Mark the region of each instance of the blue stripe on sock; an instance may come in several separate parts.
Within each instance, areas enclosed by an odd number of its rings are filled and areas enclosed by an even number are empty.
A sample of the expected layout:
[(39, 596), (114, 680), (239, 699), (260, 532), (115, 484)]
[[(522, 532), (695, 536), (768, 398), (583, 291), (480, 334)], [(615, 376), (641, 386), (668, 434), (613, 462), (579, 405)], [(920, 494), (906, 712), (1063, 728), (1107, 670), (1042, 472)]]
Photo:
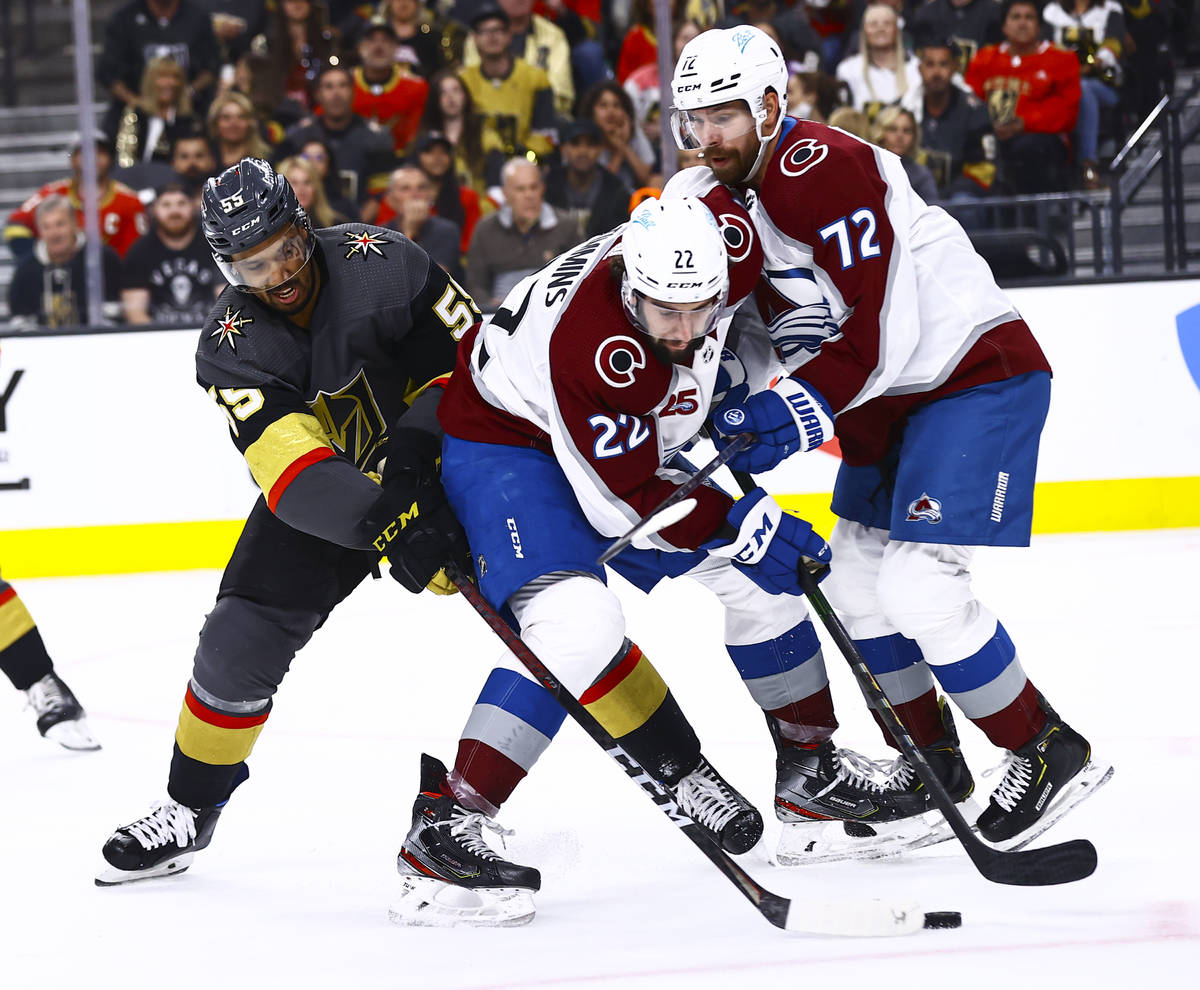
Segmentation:
[(976, 653), (962, 660), (950, 664), (930, 666), (944, 690), (954, 694), (976, 690), (999, 677), (1012, 662), (1016, 655), (1015, 647), (1001, 624), (997, 622), (996, 631), (992, 638)]
[(727, 645), (727, 650), (743, 680), (758, 678), (794, 669), (816, 655), (821, 647), (811, 620), (806, 619), (792, 629), (767, 642), (740, 646)]
[(566, 712), (546, 689), (539, 684), (511, 670), (504, 668), (496, 668), (491, 672), (480, 693), (477, 703), (493, 705), (523, 720), (548, 738), (553, 738), (565, 719)]
[(922, 661), (924, 656), (916, 642), (898, 633), (886, 636), (864, 639), (855, 639), (855, 643), (872, 673), (876, 675), (898, 672)]

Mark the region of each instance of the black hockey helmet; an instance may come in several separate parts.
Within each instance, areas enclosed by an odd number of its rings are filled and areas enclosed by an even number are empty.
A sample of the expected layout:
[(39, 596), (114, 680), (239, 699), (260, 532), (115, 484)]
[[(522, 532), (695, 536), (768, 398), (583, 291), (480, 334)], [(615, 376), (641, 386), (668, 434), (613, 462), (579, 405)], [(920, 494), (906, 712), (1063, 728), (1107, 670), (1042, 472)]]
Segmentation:
[[(228, 281), (238, 289), (269, 290), (276, 286), (263, 281), (270, 273), (266, 264), (247, 265), (247, 253), (266, 242), (276, 240), (282, 232), (289, 232), (288, 243), (294, 238), (303, 243), (284, 245), (293, 253), (298, 250), (303, 253), (303, 262), (307, 263), (315, 244), (311, 225), (290, 184), (265, 161), (247, 157), (206, 182), (202, 193), (201, 210), (202, 227), (215, 261)], [(248, 270), (251, 266), (260, 270), (260, 277), (254, 277)], [(244, 256), (235, 263), (234, 255)]]

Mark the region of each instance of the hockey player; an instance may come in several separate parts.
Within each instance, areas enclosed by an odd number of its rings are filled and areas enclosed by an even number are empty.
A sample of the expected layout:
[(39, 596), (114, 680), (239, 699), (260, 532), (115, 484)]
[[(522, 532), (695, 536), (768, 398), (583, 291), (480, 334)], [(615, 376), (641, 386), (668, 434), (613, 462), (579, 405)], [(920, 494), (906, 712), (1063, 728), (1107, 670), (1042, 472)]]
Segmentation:
[(435, 410), (455, 356), (457, 339), (479, 316), (472, 302), (423, 251), (395, 232), (355, 223), (313, 231), (290, 186), (263, 161), (244, 159), (204, 185), (202, 225), (218, 266), (229, 283), (200, 334), (196, 378), (223, 411), (234, 442), (262, 490), (224, 574), (215, 604), (202, 629), (176, 733), (165, 801), (156, 803), (148, 815), (114, 832), (102, 849), (109, 868), (96, 880), (101, 886), (180, 872), (206, 844), (231, 793), (248, 775), (247, 758), (271, 711), (272, 699), (294, 656), (337, 604), (387, 555), (393, 576), (414, 594), (433, 581), (447, 559), (465, 559), (465, 544), (436, 477), (441, 437)]
[(37, 727), (40, 734), (69, 750), (97, 750), (101, 748), (89, 729), (82, 706), (72, 692), (56, 673), (34, 620), (12, 586), (0, 577), (0, 668), (16, 689), (25, 693), (37, 719)]
[[(773, 360), (754, 361), (745, 346), (721, 359), (733, 308), (750, 293), (761, 271), (761, 252), (746, 212), (719, 187), (703, 199), (646, 200), (623, 227), (589, 240), (518, 283), (494, 316), (466, 336), (439, 416), (445, 428), (443, 479), (449, 501), (468, 534), (482, 593), (496, 607), (510, 609), (525, 641), (628, 753), (675, 794), (681, 806), (731, 853), (745, 853), (762, 835), (761, 815), (703, 757), (698, 739), (656, 669), (627, 636), (621, 608), (596, 561), (609, 542), (672, 493), (683, 476), (671, 463), (704, 424), (722, 365), (765, 379), (779, 367)], [(714, 592), (725, 606), (727, 650), (777, 742), (779, 797), (802, 814), (888, 821), (924, 810), (924, 796), (912, 788), (879, 786), (858, 755), (843, 760), (829, 741), (836, 724), (818, 640), (799, 592), (797, 569), (805, 559), (829, 560), (825, 541), (759, 489), (736, 503), (715, 487), (701, 487), (687, 517), (635, 542), (612, 566), (646, 592), (665, 576), (687, 575)], [(565, 714), (544, 687), (508, 669), (492, 671), (466, 724), (452, 771), (425, 756), (413, 822), (397, 863), (407, 882), (392, 917), (401, 923), (519, 924), (532, 918), (538, 870), (501, 860), (481, 839), (492, 818), (556, 733)]]
[[(770, 389), (730, 396), (713, 420), (719, 432), (753, 432), (758, 440), (730, 463), (746, 471), (767, 471), (792, 453), (813, 449), (836, 435), (844, 458), (834, 490), (833, 570), (828, 593), (917, 743), (936, 752), (946, 729), (930, 672), (955, 703), (1006, 755), (1006, 772), (977, 823), (984, 838), (1010, 847), (1028, 842), (1106, 779), (1111, 768), (1091, 761), (1090, 744), (1059, 717), (1031, 683), (1004, 626), (972, 593), (969, 568), (976, 545), (1028, 546), (1038, 442), (1049, 402), (1050, 368), (1034, 337), (955, 221), (914, 194), (896, 157), (828, 126), (785, 116), (787, 71), (777, 46), (763, 31), (744, 26), (701, 34), (682, 51), (673, 77), (674, 133), (681, 147), (701, 150), (710, 170), (691, 169), (672, 180), (676, 192), (701, 194), (719, 182), (744, 193), (763, 243), (766, 276), (758, 307), (792, 373)], [(815, 304), (831, 306), (832, 319), (822, 327), (808, 318)], [(957, 800), (969, 776), (945, 780)], [(904, 760), (896, 773), (912, 776)]]

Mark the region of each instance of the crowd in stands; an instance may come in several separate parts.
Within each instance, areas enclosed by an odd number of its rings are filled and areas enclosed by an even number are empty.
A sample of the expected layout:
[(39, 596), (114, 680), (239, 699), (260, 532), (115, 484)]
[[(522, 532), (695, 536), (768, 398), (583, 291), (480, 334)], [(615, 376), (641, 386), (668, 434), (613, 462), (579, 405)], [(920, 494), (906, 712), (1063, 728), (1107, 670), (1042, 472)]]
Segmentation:
[[(133, 323), (199, 325), (222, 286), (198, 229), (198, 191), (204, 180), (248, 155), (269, 159), (286, 175), (317, 226), (363, 221), (397, 229), (421, 245), (487, 309), (524, 275), (579, 241), (624, 221), (632, 204), (664, 185), (654, 4), (648, 0), (381, 0), (132, 0), (114, 14), (104, 33), (95, 76), (110, 104), (97, 145), (107, 315)], [(751, 22), (776, 37), (789, 64), (788, 112), (839, 126), (900, 155), (920, 196), (953, 207), (999, 195), (1102, 188), (1103, 152), (1146, 113), (1168, 84), (1168, 0), (674, 0), (670, 43), (675, 54), (703, 29)], [(9, 218), (4, 236), (18, 264), (9, 293), (13, 320), (52, 326), (86, 322), (80, 152), (72, 151), (70, 177), (46, 184)], [(680, 152), (680, 168), (698, 163)]]

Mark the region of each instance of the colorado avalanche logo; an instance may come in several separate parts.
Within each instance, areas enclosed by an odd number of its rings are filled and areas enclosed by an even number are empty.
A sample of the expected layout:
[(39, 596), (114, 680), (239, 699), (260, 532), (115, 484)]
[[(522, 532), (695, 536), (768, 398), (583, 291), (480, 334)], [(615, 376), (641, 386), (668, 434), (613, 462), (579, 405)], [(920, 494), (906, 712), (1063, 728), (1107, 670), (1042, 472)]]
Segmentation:
[(806, 268), (798, 267), (784, 270), (765, 270), (755, 292), (755, 299), (758, 309), (780, 359), (785, 361), (802, 352), (816, 353), (822, 344), (841, 332), (812, 272)]
[(754, 244), (754, 236), (753, 231), (748, 220), (736, 214), (724, 213), (718, 217), (718, 223), (726, 245), (728, 260), (732, 263), (740, 262), (746, 259), (750, 254)]
[(906, 521), (915, 522), (925, 521), (931, 524), (939, 524), (942, 520), (942, 507), (939, 500), (923, 493), (920, 497), (909, 504), (907, 514)]
[(824, 160), (828, 153), (828, 148), (814, 139), (807, 138), (799, 141), (790, 148), (783, 156), (780, 162), (780, 168), (783, 173), (789, 176), (800, 176)]
[(602, 380), (613, 388), (624, 388), (634, 383), (636, 370), (646, 368), (646, 356), (641, 344), (632, 337), (618, 335), (605, 339), (598, 348), (595, 357), (595, 367)]

